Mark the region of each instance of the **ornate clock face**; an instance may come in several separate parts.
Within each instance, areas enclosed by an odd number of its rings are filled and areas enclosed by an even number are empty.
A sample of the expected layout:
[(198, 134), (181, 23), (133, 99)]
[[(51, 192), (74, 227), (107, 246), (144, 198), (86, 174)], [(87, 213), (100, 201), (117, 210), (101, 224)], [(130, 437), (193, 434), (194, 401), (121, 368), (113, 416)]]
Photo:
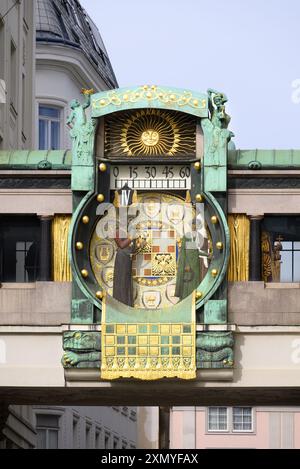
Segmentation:
[(116, 112), (105, 117), (99, 134), (101, 142), (97, 147), (104, 155), (96, 158), (96, 165), (99, 169), (96, 179), (96, 193), (88, 197), (78, 210), (72, 244), (73, 259), (81, 288), (99, 307), (103, 295), (109, 295), (127, 306), (139, 309), (158, 309), (169, 308), (180, 302), (195, 291), (198, 305), (203, 304), (215, 291), (225, 274), (228, 245), (228, 232), (224, 213), (210, 193), (194, 193), (202, 187), (201, 176), (202, 135), (196, 117), (176, 111), (148, 108)]
[[(145, 193), (138, 196), (139, 208), (138, 215), (130, 222), (135, 224), (136, 232), (136, 239), (128, 253), (130, 263), (117, 266), (120, 270), (127, 268), (128, 288), (132, 288), (132, 307), (141, 308), (153, 309), (171, 307), (194, 290), (205, 276), (213, 253), (211, 236), (203, 217), (199, 216), (197, 221), (194, 207), (177, 196), (168, 194)], [(114, 290), (120, 273), (116, 269), (118, 262), (118, 256), (125, 258), (114, 238), (101, 237), (101, 226), (114, 223), (115, 214), (113, 210), (99, 221), (92, 236), (90, 246), (90, 256), (92, 269), (99, 284), (109, 295), (114, 296)], [(195, 229), (194, 235), (183, 244), (184, 230), (188, 228)], [(198, 225), (196, 232), (196, 220)]]
[[(83, 209), (78, 219), (77, 230), (73, 239), (79, 274), (84, 287), (95, 302), (99, 301), (99, 291), (111, 296), (129, 306), (140, 309), (156, 309), (169, 308), (178, 303), (195, 291), (199, 306), (210, 297), (224, 276), (226, 268), (225, 264), (227, 244), (226, 223), (222, 217), (222, 212), (211, 196), (202, 194), (203, 201), (195, 205), (177, 195), (156, 191), (139, 193), (136, 201), (129, 207), (115, 207), (112, 203), (107, 210), (103, 210), (103, 216), (92, 216), (98, 206), (106, 208), (97, 202), (96, 196), (92, 197)], [(124, 208), (128, 216), (125, 229), (120, 227), (120, 210)], [(77, 249), (78, 240), (85, 240), (83, 249)], [(88, 218), (87, 224), (84, 217)]]

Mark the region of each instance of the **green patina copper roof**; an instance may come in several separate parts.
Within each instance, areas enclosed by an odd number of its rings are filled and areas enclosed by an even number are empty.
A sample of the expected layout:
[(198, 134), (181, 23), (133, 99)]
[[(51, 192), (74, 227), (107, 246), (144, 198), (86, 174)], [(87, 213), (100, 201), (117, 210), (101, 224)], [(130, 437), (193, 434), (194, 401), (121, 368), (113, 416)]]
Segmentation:
[(263, 150), (257, 149), (255, 150), (229, 150), (228, 155), (228, 165), (229, 169), (289, 169), (300, 169), (300, 150)]
[[(292, 169), (300, 169), (300, 149), (294, 150), (241, 150), (229, 150), (228, 155), (228, 168), (231, 169)], [(53, 169), (62, 170), (67, 170), (71, 169), (72, 158), (72, 154), (70, 150), (33, 151), (25, 151), (18, 150), (14, 151), (0, 151), (0, 169), (32, 169), (49, 170)]]
[(71, 151), (67, 150), (36, 151), (23, 151), (18, 150), (14, 151), (0, 151), (0, 169), (29, 169), (52, 170), (50, 169), (66, 170), (71, 169), (72, 156)]

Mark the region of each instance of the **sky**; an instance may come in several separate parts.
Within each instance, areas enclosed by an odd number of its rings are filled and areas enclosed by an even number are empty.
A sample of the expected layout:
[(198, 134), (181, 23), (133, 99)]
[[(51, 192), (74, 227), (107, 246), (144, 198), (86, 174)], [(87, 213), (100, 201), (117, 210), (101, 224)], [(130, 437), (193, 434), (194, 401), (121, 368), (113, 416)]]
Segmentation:
[(235, 134), (234, 142), (237, 148), (300, 148), (300, 0), (104, 0), (79, 0), (97, 25), (103, 39), (120, 87), (150, 84), (171, 86), (205, 92), (209, 88), (214, 88), (225, 93), (228, 98), (227, 111), (231, 116), (230, 130)]

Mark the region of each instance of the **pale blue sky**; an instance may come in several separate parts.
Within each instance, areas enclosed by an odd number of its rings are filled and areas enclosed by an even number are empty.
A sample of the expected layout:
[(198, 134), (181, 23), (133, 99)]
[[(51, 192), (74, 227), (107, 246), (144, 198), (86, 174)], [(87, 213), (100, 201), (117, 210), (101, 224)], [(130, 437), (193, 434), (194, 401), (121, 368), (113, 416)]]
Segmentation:
[(80, 0), (82, 5), (97, 24), (109, 54), (120, 87), (145, 84), (158, 84), (193, 89), (205, 92), (210, 86), (226, 93), (229, 100), (227, 108), (232, 118), (230, 129), (237, 135), (234, 140), (238, 148), (300, 148), (300, 104), (292, 102), (292, 82), (300, 77), (300, 0), (104, 0)]

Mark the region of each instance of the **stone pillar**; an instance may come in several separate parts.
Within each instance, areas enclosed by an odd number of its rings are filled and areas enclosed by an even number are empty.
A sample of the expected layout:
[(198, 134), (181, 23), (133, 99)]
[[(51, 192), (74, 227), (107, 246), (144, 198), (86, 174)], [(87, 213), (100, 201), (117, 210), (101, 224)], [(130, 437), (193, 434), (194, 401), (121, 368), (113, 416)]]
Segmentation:
[(170, 445), (170, 407), (159, 407), (159, 449), (169, 449)]
[(262, 263), (261, 254), (261, 222), (263, 218), (262, 214), (257, 216), (250, 216), (250, 242), (249, 265), (249, 281), (262, 281), (261, 266), (261, 261)]
[(159, 407), (145, 407), (139, 406), (141, 407), (137, 407), (137, 448), (142, 449), (158, 449), (159, 445)]
[(40, 239), (39, 262), (39, 281), (52, 281), (51, 262), (52, 255), (51, 242), (51, 227), (53, 216), (40, 216)]

